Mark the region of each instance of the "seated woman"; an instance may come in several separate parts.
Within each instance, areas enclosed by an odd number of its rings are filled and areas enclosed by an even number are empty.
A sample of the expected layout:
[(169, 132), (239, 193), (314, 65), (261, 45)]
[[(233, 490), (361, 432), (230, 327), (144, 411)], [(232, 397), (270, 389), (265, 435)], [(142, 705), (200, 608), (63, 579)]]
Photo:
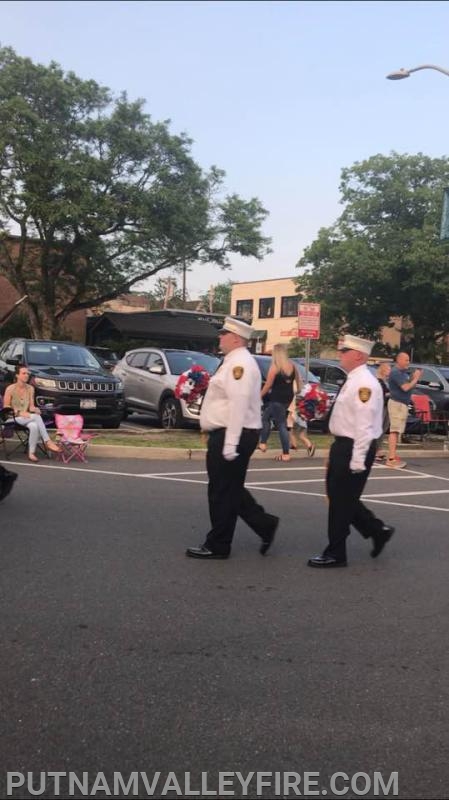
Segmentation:
[(38, 461), (35, 451), (40, 439), (48, 450), (56, 452), (60, 451), (59, 446), (51, 440), (47, 431), (44, 423), (40, 415), (40, 411), (35, 405), (34, 387), (28, 384), (28, 380), (30, 374), (27, 368), (23, 366), (16, 366), (16, 382), (8, 386), (5, 392), (3, 403), (5, 407), (11, 407), (15, 416), (15, 421), (20, 425), (28, 428), (29, 434), (29, 450), (28, 457), (30, 461), (34, 462)]

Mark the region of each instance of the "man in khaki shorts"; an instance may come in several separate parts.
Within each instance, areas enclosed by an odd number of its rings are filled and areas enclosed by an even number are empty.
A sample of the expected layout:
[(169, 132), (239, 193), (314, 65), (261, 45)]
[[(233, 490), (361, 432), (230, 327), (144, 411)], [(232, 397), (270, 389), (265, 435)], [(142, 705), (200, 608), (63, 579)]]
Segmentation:
[(395, 365), (391, 371), (389, 379), (389, 387), (391, 396), (388, 402), (388, 412), (390, 421), (389, 450), (386, 466), (397, 469), (405, 468), (406, 463), (397, 457), (397, 446), (401, 436), (405, 430), (408, 413), (408, 407), (411, 400), (412, 391), (418, 382), (422, 374), (422, 370), (416, 369), (411, 377), (408, 368), (410, 359), (407, 353), (401, 352), (397, 355)]

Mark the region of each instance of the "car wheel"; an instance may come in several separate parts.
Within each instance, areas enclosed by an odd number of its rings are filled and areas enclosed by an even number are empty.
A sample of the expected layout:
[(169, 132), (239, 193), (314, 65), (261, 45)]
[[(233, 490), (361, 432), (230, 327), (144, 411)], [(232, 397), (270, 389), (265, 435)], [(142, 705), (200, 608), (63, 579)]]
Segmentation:
[(159, 418), (162, 429), (172, 429), (182, 427), (182, 416), (180, 404), (173, 396), (163, 398), (160, 408)]

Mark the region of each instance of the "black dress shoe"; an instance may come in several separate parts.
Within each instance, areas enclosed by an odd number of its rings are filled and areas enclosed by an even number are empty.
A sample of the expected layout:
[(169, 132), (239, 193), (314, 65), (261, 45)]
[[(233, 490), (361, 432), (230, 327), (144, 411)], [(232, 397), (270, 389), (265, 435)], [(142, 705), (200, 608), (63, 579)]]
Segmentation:
[(2, 468), (0, 475), (0, 501), (4, 499), (11, 491), (16, 480), (18, 476), (17, 473)]
[(325, 555), (318, 555), (313, 557), (308, 560), (308, 566), (313, 567), (322, 568), (345, 567), (347, 566), (347, 560), (338, 560), (333, 557)]
[(384, 548), (386, 544), (391, 538), (396, 529), (392, 526), (384, 526), (380, 532), (373, 538), (374, 545), (371, 553), (371, 557), (374, 558), (378, 557)]
[(261, 555), (265, 555), (268, 551), (272, 544), (280, 521), (278, 517), (273, 516), (273, 519), (271, 527), (268, 533), (264, 534), (262, 538), (262, 543), (259, 551)]
[(225, 554), (215, 553), (203, 546), (199, 547), (191, 547), (187, 548), (186, 552), (186, 556), (194, 558), (209, 559), (227, 559), (229, 556), (229, 554)]

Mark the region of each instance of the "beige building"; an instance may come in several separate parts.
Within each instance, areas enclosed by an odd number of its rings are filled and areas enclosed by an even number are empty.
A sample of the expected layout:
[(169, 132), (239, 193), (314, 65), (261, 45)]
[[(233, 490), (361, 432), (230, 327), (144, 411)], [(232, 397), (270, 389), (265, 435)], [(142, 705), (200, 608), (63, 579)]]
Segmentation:
[(280, 278), (268, 280), (234, 283), (232, 287), (231, 304), (231, 314), (250, 320), (257, 333), (256, 344), (256, 352), (271, 352), (273, 345), (280, 342), (288, 344), (290, 339), (297, 334), (298, 297), (294, 278)]
[[(256, 330), (256, 340), (255, 351), (259, 353), (271, 353), (274, 344), (283, 342), (287, 345), (290, 340), (297, 335), (298, 300), (295, 278), (281, 278), (267, 280), (236, 283), (232, 285), (231, 306), (231, 314), (248, 320)], [(394, 348), (400, 346), (401, 334), (401, 318), (392, 318), (395, 326), (382, 328), (382, 340)], [(322, 351), (322, 357), (334, 357), (337, 353), (327, 348)]]

